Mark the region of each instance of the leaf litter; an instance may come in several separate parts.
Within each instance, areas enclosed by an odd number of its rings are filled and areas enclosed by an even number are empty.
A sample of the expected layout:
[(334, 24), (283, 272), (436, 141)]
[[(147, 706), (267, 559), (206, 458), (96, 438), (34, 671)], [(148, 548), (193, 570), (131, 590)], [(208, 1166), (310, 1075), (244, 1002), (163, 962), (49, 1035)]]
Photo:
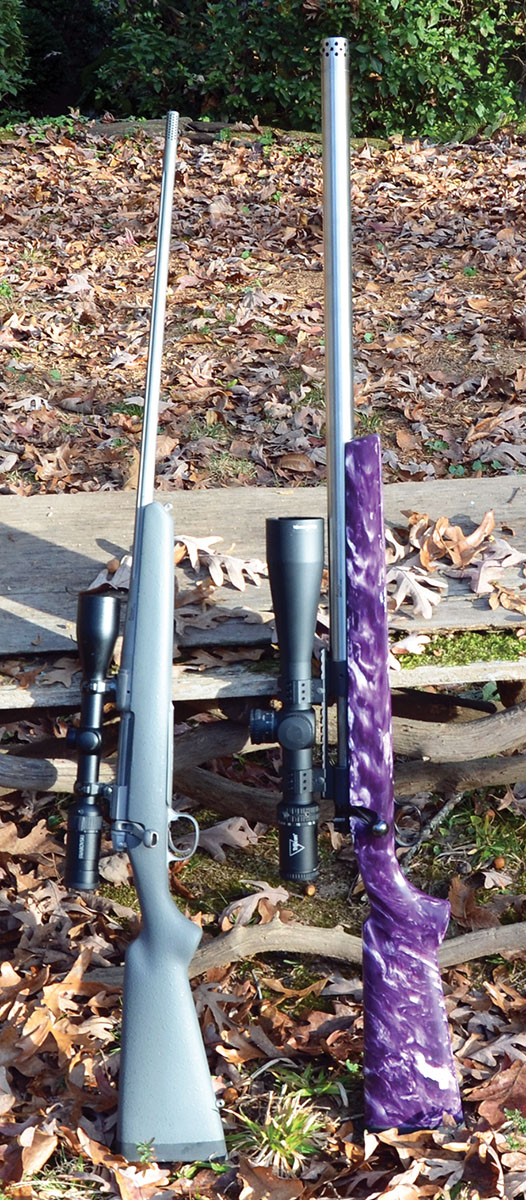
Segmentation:
[[(467, 1127), (408, 1133), (363, 1134), (359, 1074), (363, 1036), (361, 988), (357, 980), (352, 987), (327, 963), (314, 964), (310, 980), (293, 982), (284, 964), (277, 970), (256, 959), (252, 970), (213, 969), (195, 984), (195, 997), (229, 1139), (232, 1154), (223, 1174), (199, 1164), (193, 1176), (147, 1161), (130, 1165), (113, 1152), (118, 1079), (121, 988), (106, 969), (122, 961), (123, 950), (138, 928), (137, 910), (103, 895), (71, 896), (62, 885), (63, 827), (42, 817), (32, 835), (27, 819), (11, 820), (8, 799), (0, 799), (5, 844), (0, 860), (0, 906), (4, 959), (0, 969), (0, 1180), (6, 1196), (42, 1195), (53, 1197), (54, 1164), (65, 1161), (68, 1186), (88, 1198), (90, 1180), (101, 1192), (142, 1200), (161, 1195), (214, 1197), (247, 1195), (315, 1197), (409, 1195), (438, 1198), (461, 1181), (482, 1195), (520, 1196), (519, 1177), (524, 1181), (526, 1098), (525, 997), (510, 982), (503, 965), (483, 982), (468, 966), (452, 970), (446, 980), (446, 997), (457, 1064), (463, 1082)], [(235, 1147), (247, 1133), (242, 1114), (263, 1128), (283, 1092), (308, 1134), (311, 1115), (320, 1133), (304, 1158), (300, 1151), (276, 1171), (262, 1146), (240, 1156)], [(225, 931), (240, 923), (268, 922), (278, 910), (286, 921), (289, 890), (248, 878), (242, 895), (214, 914), (213, 925)], [(265, 831), (240, 818), (209, 829), (210, 849), (229, 855), (230, 841), (247, 860), (259, 861), (258, 838)], [(478, 928), (474, 888), (464, 879), (451, 894), (455, 918), (469, 928)], [(492, 925), (504, 911), (506, 897), (498, 894), (509, 878), (489, 879)], [(297, 1093), (312, 1078), (305, 1100), (295, 1103), (290, 1079), (297, 1078)], [(488, 1191), (489, 1179), (502, 1181), (500, 1191)], [(209, 915), (204, 925), (206, 939), (212, 931)]]
[[(509, 985), (501, 965), (483, 988), (469, 966), (450, 972), (446, 988), (456, 1056), (466, 1099), (467, 1129), (363, 1134), (358, 1097), (346, 1117), (315, 1096), (327, 1122), (328, 1141), (293, 1178), (241, 1157), (222, 1175), (200, 1165), (192, 1178), (148, 1162), (128, 1164), (113, 1153), (121, 988), (85, 975), (89, 964), (101, 970), (119, 963), (138, 922), (136, 907), (102, 895), (70, 897), (59, 880), (64, 836), (48, 818), (33, 821), (0, 796), (4, 845), (0, 858), (0, 898), (4, 959), (1, 968), (0, 1179), (7, 1196), (56, 1195), (52, 1173), (59, 1154), (67, 1157), (67, 1188), (142, 1200), (161, 1195), (283, 1200), (287, 1197), (441, 1197), (460, 1187), (471, 1197), (523, 1195), (526, 1163), (523, 997)], [(469, 146), (394, 146), (385, 153), (366, 145), (353, 161), (356, 397), (358, 433), (381, 427), (386, 480), (508, 473), (524, 466), (525, 371), (523, 357), (526, 263), (523, 202), (524, 142), (507, 131)], [(321, 164), (316, 148), (280, 135), (269, 145), (241, 138), (206, 146), (180, 141), (156, 485), (160, 491), (223, 486), (315, 486), (324, 476)], [(0, 146), (0, 184), (17, 202), (3, 208), (0, 240), (3, 274), (0, 339), (5, 368), (0, 405), (2, 427), (1, 492), (21, 495), (131, 488), (136, 476), (161, 159), (160, 141), (141, 132), (124, 141), (80, 127), (71, 137), (50, 130), (34, 143), (22, 125), (14, 141)], [(204, 1031), (219, 1094), (253, 1095), (262, 1115), (272, 1086), (264, 1073), (251, 1087), (250, 1062), (292, 1058), (302, 1079), (310, 1062), (339, 1073), (361, 1058), (362, 1018), (360, 999), (332, 992), (323, 1010), (315, 1010), (316, 987), (298, 988), (302, 1006), (296, 1010), (289, 985), (265, 998), (256, 977), (228, 971), (203, 982)], [(501, 577), (515, 559), (511, 545), (493, 533), (488, 514), (478, 531), (461, 531), (442, 516), (420, 525), (420, 545), (391, 536), (392, 602), (409, 596), (417, 611), (435, 606), (450, 571), (462, 571), (476, 593), (505, 606), (523, 605), (521, 591)], [(257, 882), (223, 919), (267, 920), (286, 900), (281, 889)], [(202, 563), (239, 588), (262, 571), (207, 546)], [(457, 914), (472, 928), (480, 904), (457, 888)], [(492, 886), (489, 919), (503, 914)], [(258, 852), (245, 827), (246, 855)]]

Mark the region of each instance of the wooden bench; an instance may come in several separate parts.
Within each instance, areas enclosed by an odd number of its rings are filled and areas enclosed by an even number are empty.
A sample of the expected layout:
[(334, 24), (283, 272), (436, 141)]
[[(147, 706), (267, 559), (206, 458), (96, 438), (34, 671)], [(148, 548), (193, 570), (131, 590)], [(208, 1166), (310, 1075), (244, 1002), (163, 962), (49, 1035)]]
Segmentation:
[[(108, 561), (129, 551), (133, 533), (134, 493), (104, 492), (0, 498), (0, 649), (0, 707), (5, 721), (34, 709), (72, 711), (80, 702), (80, 674), (76, 670), (75, 617), (77, 592), (89, 586)], [(249, 582), (242, 593), (229, 584), (214, 592), (214, 618), (202, 629), (187, 619), (174, 666), (174, 699), (181, 703), (271, 696), (276, 690), (276, 661), (270, 650), (273, 630), (269, 582), (263, 578), (260, 588)], [(202, 538), (222, 536), (221, 549), (243, 557), (264, 559), (265, 517), (284, 515), (326, 516), (326, 492), (321, 487), (292, 489), (234, 488), (160, 494), (159, 498), (172, 505), (176, 533)], [(433, 519), (445, 515), (468, 531), (492, 507), (498, 528), (503, 525), (513, 546), (526, 554), (526, 477), (509, 475), (501, 478), (392, 484), (385, 487), (386, 520), (391, 524), (407, 524), (406, 511), (427, 512)], [(448, 593), (427, 622), (406, 608), (393, 615), (392, 626), (397, 630), (424, 632), (500, 629), (512, 631), (525, 624), (522, 614), (501, 608), (491, 611), (486, 597), (476, 597), (464, 581), (450, 579)], [(489, 681), (526, 681), (526, 657), (510, 661), (473, 661), (463, 666), (443, 667), (439, 663), (391, 673), (393, 688), (456, 687)], [(448, 726), (446, 747), (444, 728), (397, 719), (394, 742), (402, 753), (433, 762), (442, 744), (446, 761), (462, 762), (464, 756)], [(520, 707), (482, 720), (480, 754), (487, 756), (526, 741), (526, 720)], [(183, 564), (175, 568), (179, 590), (195, 587), (195, 575)], [(517, 588), (523, 581), (521, 566), (506, 572), (506, 586)], [(226, 646), (240, 652), (236, 661), (227, 662), (220, 656)], [(242, 650), (261, 649), (260, 661), (245, 661)], [(522, 756), (516, 756), (517, 779), (522, 777)], [(495, 744), (488, 735), (490, 720), (498, 736)], [(210, 653), (211, 662), (201, 662), (204, 650)], [(413, 725), (420, 726), (415, 749)], [(502, 730), (511, 712), (502, 746)], [(195, 650), (202, 654), (192, 662)]]

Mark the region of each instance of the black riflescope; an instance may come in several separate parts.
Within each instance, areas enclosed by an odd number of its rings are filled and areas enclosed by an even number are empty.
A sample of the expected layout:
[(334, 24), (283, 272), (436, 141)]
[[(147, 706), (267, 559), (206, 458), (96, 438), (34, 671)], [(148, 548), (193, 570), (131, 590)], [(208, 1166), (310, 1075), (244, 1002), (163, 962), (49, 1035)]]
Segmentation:
[(255, 742), (278, 740), (282, 748), (282, 774), (283, 796), (277, 811), (280, 851), (280, 873), (284, 879), (296, 882), (307, 882), (316, 878), (318, 870), (317, 831), (319, 807), (314, 798), (313, 749), (316, 739), (316, 723), (312, 700), (312, 655), (323, 567), (324, 523), (321, 518), (269, 518), (266, 523), (266, 550), (280, 658), (279, 698), (281, 702), (281, 710), (254, 710), (251, 721), (251, 734)]
[(78, 770), (74, 791), (77, 798), (69, 809), (66, 848), (65, 881), (67, 887), (76, 890), (92, 890), (97, 887), (102, 824), (102, 816), (99, 805), (100, 790), (99, 775), (102, 741), (102, 722), (105, 699), (111, 687), (106, 678), (119, 629), (119, 600), (113, 592), (88, 592), (79, 594), (77, 613), (77, 643), (83, 673), (80, 721), (78, 728), (69, 730), (67, 739), (69, 744), (75, 746), (78, 754)]

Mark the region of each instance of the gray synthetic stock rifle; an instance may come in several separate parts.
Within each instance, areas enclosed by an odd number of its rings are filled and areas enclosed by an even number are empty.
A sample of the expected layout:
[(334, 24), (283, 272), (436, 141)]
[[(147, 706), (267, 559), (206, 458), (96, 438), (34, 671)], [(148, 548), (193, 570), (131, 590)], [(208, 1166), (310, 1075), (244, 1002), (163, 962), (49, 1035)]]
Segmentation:
[[(139, 934), (126, 951), (118, 1115), (117, 1149), (132, 1162), (139, 1157), (139, 1146), (150, 1143), (157, 1161), (196, 1161), (225, 1156), (226, 1150), (206, 1056), (188, 978), (188, 968), (201, 936), (199, 928), (178, 911), (169, 890), (168, 859), (177, 855), (171, 844), (170, 825), (179, 816), (172, 811), (172, 758), (173, 736), (172, 683), (174, 595), (173, 523), (168, 509), (153, 499), (156, 441), (178, 126), (178, 114), (170, 112), (167, 120), (134, 537), (132, 572), (126, 612), (121, 666), (116, 681), (107, 678), (119, 625), (119, 600), (111, 591), (81, 593), (78, 604), (77, 637), (83, 673), (80, 725), (72, 734), (79, 760), (75, 801), (69, 810), (65, 880), (70, 889), (96, 888), (102, 826), (101, 802), (108, 804), (114, 849), (129, 852), (143, 920)], [(116, 784), (107, 786), (99, 782), (103, 706), (112, 697), (121, 715)]]

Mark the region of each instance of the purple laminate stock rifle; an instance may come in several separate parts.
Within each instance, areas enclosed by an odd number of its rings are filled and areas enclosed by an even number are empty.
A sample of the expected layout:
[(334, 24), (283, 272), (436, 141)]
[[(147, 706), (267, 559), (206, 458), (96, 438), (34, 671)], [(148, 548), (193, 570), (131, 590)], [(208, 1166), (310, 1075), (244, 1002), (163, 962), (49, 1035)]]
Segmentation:
[[(353, 834), (356, 855), (371, 906), (364, 928), (364, 1046), (365, 1122), (370, 1129), (436, 1127), (448, 1116), (463, 1119), (436, 953), (449, 923), (449, 904), (421, 893), (404, 878), (395, 851), (392, 745), (380, 440), (376, 435), (353, 440), (350, 164), (348, 42), (334, 37), (322, 43), (328, 531), (330, 590), (330, 650), (322, 662), (321, 680), (312, 679), (311, 661), (323, 560), (323, 522), (317, 519), (281, 518), (267, 521), (267, 555), (280, 655), (280, 711), (254, 711), (251, 724), (254, 741), (279, 740), (283, 753), (283, 799), (278, 808), (281, 874), (295, 882), (314, 880), (317, 874), (317, 793), (334, 800), (336, 827)], [(327, 704), (336, 704), (338, 737), (335, 761), (330, 760), (327, 743)], [(313, 703), (321, 703), (322, 768), (312, 766), (317, 727)]]

